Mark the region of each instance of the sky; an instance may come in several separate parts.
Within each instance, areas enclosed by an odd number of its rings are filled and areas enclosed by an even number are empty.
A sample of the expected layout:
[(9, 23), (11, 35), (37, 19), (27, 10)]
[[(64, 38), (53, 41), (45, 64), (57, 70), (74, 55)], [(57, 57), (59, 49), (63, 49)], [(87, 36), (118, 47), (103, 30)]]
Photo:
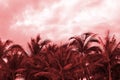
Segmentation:
[(70, 37), (75, 35), (79, 35), (82, 33), (91, 31), (99, 34), (103, 34), (108, 30), (112, 31), (110, 32), (119, 36), (120, 30), (120, 0), (0, 0), (0, 37), (3, 39), (10, 39), (14, 41), (16, 43), (18, 43), (24, 46), (28, 44), (25, 43), (29, 42), (31, 37), (35, 37), (38, 34), (40, 34), (43, 39), (50, 39), (53, 41), (58, 42), (67, 40)]

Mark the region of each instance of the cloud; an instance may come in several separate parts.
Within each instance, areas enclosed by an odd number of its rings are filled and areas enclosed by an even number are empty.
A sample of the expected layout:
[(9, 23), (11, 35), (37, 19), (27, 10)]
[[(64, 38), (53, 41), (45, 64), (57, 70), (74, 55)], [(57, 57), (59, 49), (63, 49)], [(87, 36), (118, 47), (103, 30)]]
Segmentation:
[[(84, 32), (91, 31), (99, 32), (100, 33), (105, 31), (108, 29), (109, 29), (113, 32), (119, 33), (119, 26), (120, 16), (119, 18), (120, 10), (120, 1), (118, 0), (112, 1), (114, 0), (91, 0), (93, 1), (85, 0), (34, 0), (14, 0), (8, 1), (10, 0), (3, 0), (5, 1), (0, 1), (0, 8), (1, 6), (0, 13), (0, 35), (2, 36), (5, 38), (12, 38), (16, 40), (17, 42), (24, 43), (31, 37), (37, 35), (39, 32), (43, 38), (49, 38), (55, 41), (60, 41), (68, 38), (71, 36), (80, 34)], [(111, 28), (115, 25), (115, 29)], [(5, 36), (2, 35), (7, 35)], [(19, 39), (18, 37), (19, 34)]]

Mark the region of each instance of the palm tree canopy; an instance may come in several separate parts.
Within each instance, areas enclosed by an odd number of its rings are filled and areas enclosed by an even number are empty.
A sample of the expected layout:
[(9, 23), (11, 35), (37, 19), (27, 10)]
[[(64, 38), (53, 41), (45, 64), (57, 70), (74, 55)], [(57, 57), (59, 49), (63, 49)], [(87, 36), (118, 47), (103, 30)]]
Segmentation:
[(85, 33), (80, 36), (71, 37), (70, 40), (73, 39), (75, 39), (69, 44), (71, 45), (75, 45), (77, 48), (79, 52), (84, 53), (89, 53), (91, 51), (101, 52), (101, 48), (99, 46), (95, 46), (93, 45), (92, 47), (90, 43), (98, 43), (99, 45), (100, 41), (96, 38), (97, 34), (91, 33)]
[(50, 41), (51, 40), (47, 40), (41, 41), (41, 39), (40, 35), (36, 35), (38, 36), (34, 39), (32, 38), (30, 43), (28, 43), (28, 46), (30, 50), (32, 56), (33, 55), (39, 54), (39, 53), (45, 45), (47, 45)]

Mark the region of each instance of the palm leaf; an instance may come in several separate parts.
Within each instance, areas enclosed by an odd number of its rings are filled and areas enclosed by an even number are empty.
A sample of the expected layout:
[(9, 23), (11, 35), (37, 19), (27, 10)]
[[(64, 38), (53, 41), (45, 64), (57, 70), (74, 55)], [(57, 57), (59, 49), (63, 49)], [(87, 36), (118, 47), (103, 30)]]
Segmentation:
[(90, 51), (94, 51), (98, 53), (98, 54), (101, 53), (102, 53), (102, 49), (98, 46), (93, 46), (89, 48), (86, 50), (86, 53), (89, 53)]

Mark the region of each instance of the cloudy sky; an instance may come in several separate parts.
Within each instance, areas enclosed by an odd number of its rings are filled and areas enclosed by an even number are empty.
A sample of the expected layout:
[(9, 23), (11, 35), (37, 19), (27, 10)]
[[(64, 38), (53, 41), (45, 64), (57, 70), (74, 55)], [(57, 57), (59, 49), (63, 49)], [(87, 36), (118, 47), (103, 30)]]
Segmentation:
[(22, 44), (20, 45), (25, 45), (26, 42), (30, 40), (30, 38), (40, 33), (42, 38), (48, 38), (54, 41), (62, 41), (69, 38), (71, 36), (80, 34), (84, 32), (93, 31), (101, 34), (105, 32), (105, 31), (109, 29), (112, 33), (119, 34), (120, 32), (120, 0), (0, 0), (0, 37), (3, 39), (8, 39), (15, 40), (13, 41)]

